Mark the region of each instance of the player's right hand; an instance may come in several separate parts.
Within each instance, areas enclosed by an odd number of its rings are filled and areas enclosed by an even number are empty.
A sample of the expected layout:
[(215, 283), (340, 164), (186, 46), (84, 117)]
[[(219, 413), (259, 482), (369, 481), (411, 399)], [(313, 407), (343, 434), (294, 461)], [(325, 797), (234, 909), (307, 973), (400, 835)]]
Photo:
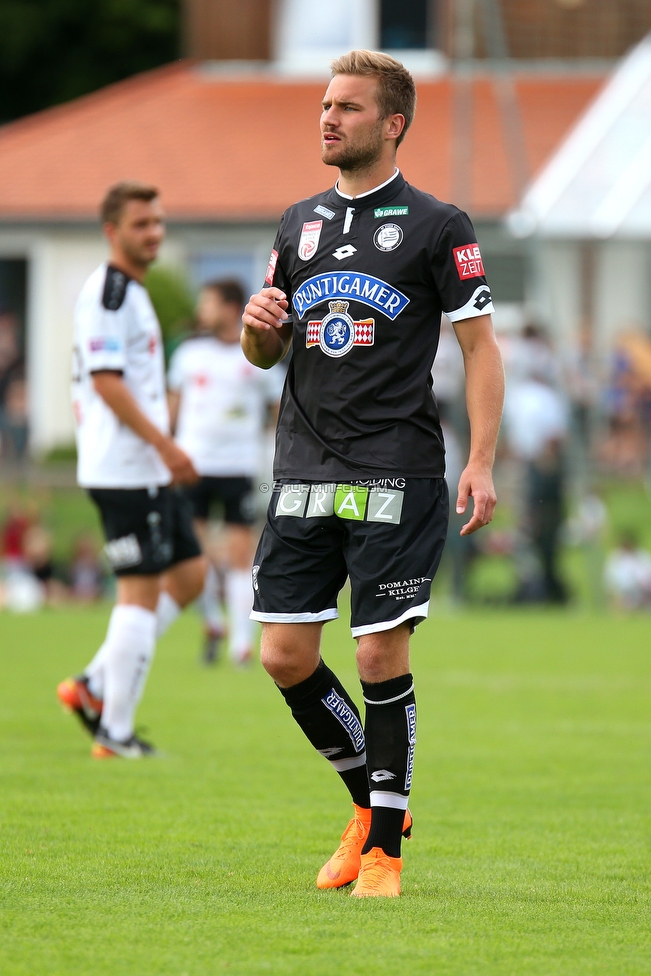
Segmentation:
[(175, 442), (172, 438), (167, 438), (157, 450), (166, 466), (171, 471), (173, 484), (191, 484), (197, 481), (199, 476), (190, 458)]
[(272, 328), (281, 328), (288, 318), (287, 314), (288, 302), (286, 296), (280, 289), (273, 287), (263, 289), (257, 294), (251, 296), (249, 301), (245, 308), (242, 320), (245, 328), (255, 332), (268, 331)]

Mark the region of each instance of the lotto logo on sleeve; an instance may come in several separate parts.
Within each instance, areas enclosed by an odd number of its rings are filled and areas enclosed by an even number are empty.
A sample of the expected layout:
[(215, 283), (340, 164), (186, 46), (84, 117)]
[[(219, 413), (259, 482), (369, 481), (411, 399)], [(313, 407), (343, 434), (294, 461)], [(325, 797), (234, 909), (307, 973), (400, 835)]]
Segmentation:
[(480, 250), (478, 244), (474, 243), (453, 249), (454, 257), (460, 280), (464, 280), (481, 276), (484, 276), (484, 268)]
[(265, 278), (265, 284), (272, 286), (273, 284), (276, 268), (278, 257), (278, 252), (274, 249), (273, 249), (270, 256)]
[(306, 261), (310, 260), (315, 254), (317, 250), (323, 225), (323, 220), (309, 221), (303, 224), (298, 250), (298, 255), (301, 260)]

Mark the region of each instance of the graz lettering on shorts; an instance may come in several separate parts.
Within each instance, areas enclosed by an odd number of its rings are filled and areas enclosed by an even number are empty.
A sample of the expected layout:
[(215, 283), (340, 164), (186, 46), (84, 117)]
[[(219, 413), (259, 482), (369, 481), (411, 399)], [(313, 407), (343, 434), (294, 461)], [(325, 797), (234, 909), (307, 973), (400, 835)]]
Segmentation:
[(328, 695), (322, 699), (323, 703), (333, 714), (346, 730), (350, 737), (356, 752), (359, 753), (363, 751), (365, 747), (364, 732), (359, 719), (342, 698), (332, 689)]
[(292, 302), (299, 317), (312, 308), (331, 299), (351, 299), (367, 305), (381, 312), (393, 322), (410, 301), (406, 296), (386, 282), (373, 276), (361, 273), (344, 273), (335, 271), (313, 276), (305, 281), (293, 296)]
[(275, 517), (288, 516), (309, 518), (335, 516), (342, 519), (391, 524), (400, 524), (405, 491), (359, 484), (310, 484), (282, 485), (275, 510)]
[(389, 596), (399, 600), (408, 599), (418, 593), (423, 583), (431, 582), (431, 578), (427, 578), (423, 577), (384, 583), (379, 584), (376, 597)]
[(405, 706), (408, 735), (408, 745), (407, 767), (404, 791), (410, 790), (412, 783), (416, 737), (416, 705), (413, 703)]
[(104, 551), (109, 562), (114, 570), (126, 568), (137, 565), (142, 561), (142, 552), (137, 538), (135, 534), (129, 535), (109, 542), (104, 546)]

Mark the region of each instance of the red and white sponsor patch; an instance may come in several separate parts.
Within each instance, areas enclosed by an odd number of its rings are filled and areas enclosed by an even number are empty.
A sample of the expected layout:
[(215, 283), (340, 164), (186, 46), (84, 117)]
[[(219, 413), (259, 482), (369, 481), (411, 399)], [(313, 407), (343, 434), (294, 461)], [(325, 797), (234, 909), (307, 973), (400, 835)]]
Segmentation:
[[(369, 319), (353, 322), (354, 332), (354, 338), (353, 345), (369, 346), (374, 344), (374, 331), (375, 323), (373, 318)], [(322, 321), (309, 321), (307, 325), (306, 334), (306, 347), (309, 348), (320, 343), (320, 338)]]
[(478, 244), (474, 243), (453, 249), (455, 261), (460, 279), (463, 280), (485, 275), (481, 254)]
[(274, 249), (271, 253), (265, 277), (265, 284), (272, 286), (273, 284), (278, 257), (278, 252)]
[(298, 249), (298, 254), (301, 260), (308, 261), (313, 257), (317, 250), (323, 224), (322, 220), (316, 221), (308, 221), (303, 224)]

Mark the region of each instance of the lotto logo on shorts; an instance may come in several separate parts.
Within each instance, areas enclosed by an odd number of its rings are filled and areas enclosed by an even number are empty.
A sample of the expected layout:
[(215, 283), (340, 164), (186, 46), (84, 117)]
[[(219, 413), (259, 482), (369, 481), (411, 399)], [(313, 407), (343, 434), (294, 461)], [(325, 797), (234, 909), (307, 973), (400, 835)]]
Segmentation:
[(137, 538), (135, 534), (129, 535), (109, 542), (104, 546), (104, 551), (109, 562), (114, 570), (122, 569), (137, 565), (142, 561), (142, 552)]
[(287, 516), (305, 518), (336, 516), (342, 519), (391, 524), (400, 524), (404, 495), (404, 491), (395, 488), (361, 485), (337, 484), (322, 484), (310, 485), (282, 485), (275, 510), (275, 517)]
[(484, 267), (479, 247), (476, 243), (453, 249), (455, 261), (460, 279), (464, 280), (484, 275)]
[(365, 742), (363, 729), (359, 719), (342, 698), (332, 689), (328, 695), (322, 699), (323, 704), (328, 708), (346, 730), (350, 737), (355, 750), (358, 754), (365, 749)]
[(407, 769), (405, 780), (405, 791), (410, 790), (412, 783), (416, 737), (416, 707), (414, 703), (405, 706), (409, 746), (408, 746)]

